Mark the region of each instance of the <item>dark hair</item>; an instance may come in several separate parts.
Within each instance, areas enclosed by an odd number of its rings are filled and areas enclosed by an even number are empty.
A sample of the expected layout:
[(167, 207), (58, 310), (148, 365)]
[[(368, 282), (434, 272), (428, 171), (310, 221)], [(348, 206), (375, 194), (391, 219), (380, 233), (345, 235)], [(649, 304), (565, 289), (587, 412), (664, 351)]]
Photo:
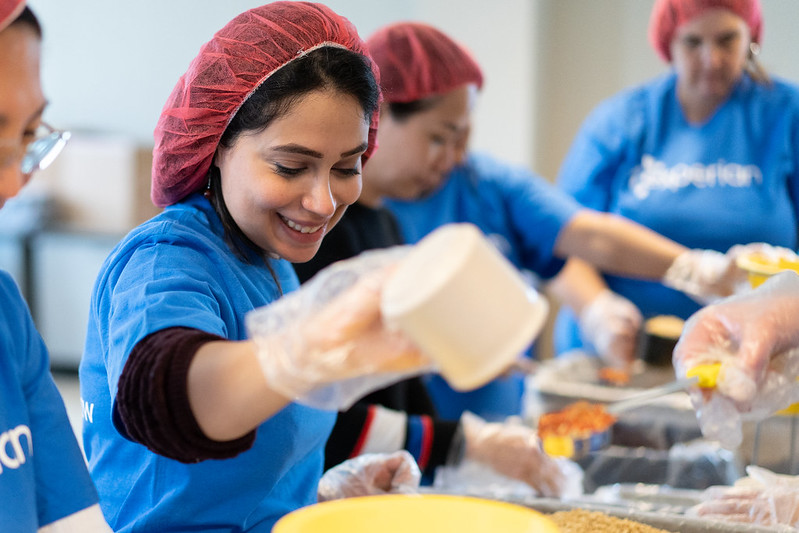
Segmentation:
[(24, 24), (29, 26), (37, 35), (41, 39), (43, 35), (41, 26), (37, 18), (31, 9), (26, 6), (18, 16), (10, 23), (9, 27), (18, 24)]
[(432, 96), (430, 97), (416, 100), (409, 102), (394, 102), (388, 103), (388, 109), (393, 119), (399, 122), (403, 122), (413, 115), (430, 109), (436, 105), (440, 99), (440, 96)]
[[(300, 98), (315, 90), (330, 89), (355, 97), (362, 107), (367, 121), (371, 120), (373, 113), (377, 110), (379, 99), (379, 87), (372, 71), (370, 60), (364, 56), (346, 49), (332, 46), (325, 46), (313, 51), (277, 70), (246, 100), (228, 125), (219, 142), (220, 147), (230, 147), (241, 134), (263, 131), (275, 120), (285, 115)], [(225, 204), (220, 185), (221, 175), (216, 165), (211, 165), (208, 184), (212, 204), (221, 218), (229, 245), (233, 251), (247, 262), (254, 252), (266, 258), (266, 252), (249, 239), (234, 221)]]

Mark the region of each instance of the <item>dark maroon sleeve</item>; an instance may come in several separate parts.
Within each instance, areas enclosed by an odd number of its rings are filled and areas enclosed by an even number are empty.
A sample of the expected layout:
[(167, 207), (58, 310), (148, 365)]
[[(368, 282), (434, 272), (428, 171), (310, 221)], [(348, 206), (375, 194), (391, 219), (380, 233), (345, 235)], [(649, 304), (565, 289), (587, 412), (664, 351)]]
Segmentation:
[(255, 431), (233, 441), (215, 441), (205, 436), (198, 424), (190, 407), (187, 388), (187, 377), (189, 366), (199, 348), (207, 342), (226, 339), (197, 329), (175, 327), (154, 332), (143, 339), (132, 349), (119, 379), (117, 396), (114, 404), (113, 417), (116, 428), (128, 439), (144, 445), (153, 452), (186, 463), (194, 463), (209, 459), (221, 459), (235, 456), (252, 447), (255, 437)]

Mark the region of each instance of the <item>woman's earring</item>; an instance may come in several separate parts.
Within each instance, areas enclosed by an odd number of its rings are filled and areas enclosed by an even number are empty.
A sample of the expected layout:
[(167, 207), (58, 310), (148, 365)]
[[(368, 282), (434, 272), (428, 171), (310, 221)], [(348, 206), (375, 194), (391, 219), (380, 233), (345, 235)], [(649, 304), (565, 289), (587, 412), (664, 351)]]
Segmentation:
[(212, 195), (211, 186), (211, 179), (209, 178), (205, 189), (203, 193), (204, 197), (209, 200), (211, 200)]

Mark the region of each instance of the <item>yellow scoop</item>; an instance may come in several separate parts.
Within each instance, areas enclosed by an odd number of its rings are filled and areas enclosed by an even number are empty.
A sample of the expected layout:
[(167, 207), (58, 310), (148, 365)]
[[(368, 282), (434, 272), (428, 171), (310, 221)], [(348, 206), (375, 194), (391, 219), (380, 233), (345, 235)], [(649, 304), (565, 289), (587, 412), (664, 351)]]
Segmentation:
[[(715, 388), (721, 363), (714, 363), (712, 364), (704, 364), (698, 365), (690, 369), (686, 373), (688, 378), (697, 378), (697, 385), (702, 388)], [(777, 414), (782, 415), (795, 415), (799, 414), (799, 403), (794, 403), (787, 407), (778, 411)]]
[(694, 386), (698, 386), (706, 389), (715, 388), (721, 364), (719, 363), (714, 363), (710, 364), (701, 364), (694, 367), (689, 370), (686, 377), (642, 392), (612, 403), (607, 406), (606, 411), (614, 415), (626, 410), (640, 406), (652, 400)]
[(721, 363), (712, 363), (710, 364), (699, 364), (689, 369), (686, 373), (687, 378), (696, 378), (696, 385), (701, 388), (710, 389), (716, 386)]

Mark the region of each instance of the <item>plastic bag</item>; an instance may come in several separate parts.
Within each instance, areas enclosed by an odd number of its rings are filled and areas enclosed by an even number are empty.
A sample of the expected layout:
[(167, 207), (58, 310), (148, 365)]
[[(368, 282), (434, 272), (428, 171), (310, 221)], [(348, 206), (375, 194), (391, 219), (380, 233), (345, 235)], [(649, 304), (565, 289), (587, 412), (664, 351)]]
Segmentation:
[(355, 258), (335, 263), (324, 269), (297, 290), (264, 307), (252, 311), (246, 315), (247, 332), (256, 345), (261, 366), (270, 387), (293, 400), (317, 408), (343, 411), (367, 393), (430, 369), (430, 361), (400, 332), (386, 328), (380, 315), (379, 305), (381, 288), (392, 267), (407, 252), (407, 246), (364, 252)]
[(708, 390), (692, 389), (691, 395), (702, 431), (706, 437), (717, 440), (730, 449), (737, 447), (742, 439), (741, 425), (743, 420), (759, 420), (799, 400), (799, 387), (796, 380), (799, 372), (799, 278), (795, 273), (786, 272), (773, 277), (759, 288), (727, 299), (699, 311), (688, 320), (674, 353), (674, 365), (678, 377), (684, 377), (689, 369), (700, 364), (721, 363), (716, 388)]
[(421, 478), (421, 472), (412, 455), (404, 449), (390, 454), (364, 454), (344, 462), (328, 470), (322, 477), (318, 486), (318, 498), (319, 502), (350, 497), (395, 493), (412, 494), (417, 493)]

